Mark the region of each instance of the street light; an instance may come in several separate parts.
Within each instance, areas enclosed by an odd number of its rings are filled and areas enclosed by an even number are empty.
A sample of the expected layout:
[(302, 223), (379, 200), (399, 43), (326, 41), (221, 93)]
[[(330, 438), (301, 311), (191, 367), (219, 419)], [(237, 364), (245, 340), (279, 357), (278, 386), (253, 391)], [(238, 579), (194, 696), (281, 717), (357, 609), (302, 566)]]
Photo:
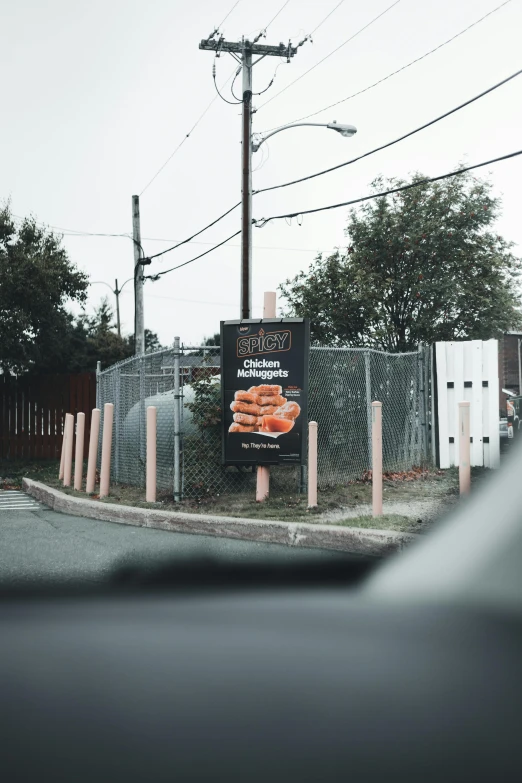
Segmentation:
[(121, 288), (118, 288), (118, 279), (115, 280), (115, 289), (113, 290), (111, 285), (104, 281), (90, 281), (90, 284), (103, 284), (109, 287), (112, 292), (116, 298), (117, 324), (118, 337), (121, 337), (120, 311), (119, 306), (119, 296), (123, 289), (127, 282), (128, 283), (135, 278), (130, 278), (122, 284)]
[(279, 132), (291, 128), (305, 126), (323, 127), (337, 131), (342, 137), (350, 137), (357, 133), (357, 129), (355, 126), (347, 124), (338, 124), (335, 120), (331, 123), (296, 123), (280, 127), (263, 137), (258, 142), (252, 141), (252, 151), (257, 152), (261, 145), (269, 138)]
[[(247, 80), (244, 85), (243, 94), (243, 139), (242, 162), (242, 196), (241, 269), (240, 307), (240, 319), (250, 319), (252, 311), (252, 289), (251, 285), (252, 277), (252, 153), (257, 151), (266, 140), (277, 133), (294, 127), (307, 126), (323, 127), (334, 130), (344, 137), (352, 137), (358, 130), (352, 125), (332, 123), (295, 123), (280, 127), (255, 142), (251, 135), (251, 110), (249, 101), (251, 100), (251, 84), (245, 74), (248, 69), (244, 69), (244, 76)], [(245, 102), (245, 94), (250, 100)]]

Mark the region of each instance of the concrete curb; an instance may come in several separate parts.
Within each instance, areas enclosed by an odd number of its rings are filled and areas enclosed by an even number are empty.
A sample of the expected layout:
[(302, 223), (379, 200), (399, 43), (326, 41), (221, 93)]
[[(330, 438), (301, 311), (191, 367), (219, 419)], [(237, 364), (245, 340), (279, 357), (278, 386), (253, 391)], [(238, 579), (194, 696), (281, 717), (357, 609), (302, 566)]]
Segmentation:
[(294, 546), (328, 549), (368, 555), (380, 556), (400, 550), (418, 537), (414, 535), (383, 530), (366, 529), (307, 523), (300, 523), (173, 512), (111, 504), (72, 496), (38, 482), (23, 478), (23, 490), (54, 510), (72, 515), (123, 524), (153, 528), (188, 534), (205, 535)]

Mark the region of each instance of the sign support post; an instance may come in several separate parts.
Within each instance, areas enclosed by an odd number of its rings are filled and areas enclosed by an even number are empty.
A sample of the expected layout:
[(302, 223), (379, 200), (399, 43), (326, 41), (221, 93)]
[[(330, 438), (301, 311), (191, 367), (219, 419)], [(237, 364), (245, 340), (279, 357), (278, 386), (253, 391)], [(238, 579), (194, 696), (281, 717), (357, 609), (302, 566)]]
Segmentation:
[[(256, 492), (256, 502), (262, 502), (269, 497), (270, 487), (270, 469), (268, 466), (258, 465), (257, 469)], [(276, 292), (264, 292), (264, 299), (263, 318), (276, 318)]]

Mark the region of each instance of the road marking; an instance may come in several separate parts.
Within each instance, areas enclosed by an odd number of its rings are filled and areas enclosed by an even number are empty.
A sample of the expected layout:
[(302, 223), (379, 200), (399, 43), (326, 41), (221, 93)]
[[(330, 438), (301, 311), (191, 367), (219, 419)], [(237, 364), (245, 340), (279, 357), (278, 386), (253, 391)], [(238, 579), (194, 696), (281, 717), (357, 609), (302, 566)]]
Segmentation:
[(0, 511), (11, 510), (37, 510), (41, 508), (41, 505), (31, 497), (22, 491), (8, 490), (0, 490)]

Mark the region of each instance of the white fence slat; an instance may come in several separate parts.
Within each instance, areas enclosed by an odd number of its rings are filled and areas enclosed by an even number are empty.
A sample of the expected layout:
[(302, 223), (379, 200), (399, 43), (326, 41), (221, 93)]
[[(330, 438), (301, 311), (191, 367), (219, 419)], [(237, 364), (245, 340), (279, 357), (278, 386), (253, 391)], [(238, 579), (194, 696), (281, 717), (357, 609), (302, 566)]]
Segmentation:
[(482, 357), (483, 345), (482, 341), (472, 341), (471, 345), (472, 349), (472, 377), (467, 380), (472, 380), (471, 397), (470, 422), (470, 430), (473, 441), (471, 445), (471, 466), (483, 466), (483, 434), (482, 429), (483, 411), (482, 362)]
[(449, 441), (447, 379), (446, 343), (436, 343), (437, 386), (438, 400), (438, 426), (439, 448), (439, 466), (444, 469), (450, 467)]
[(464, 370), (464, 358), (465, 344), (456, 342), (449, 344), (453, 357), (453, 378), (454, 382), (451, 425), (448, 436), (453, 437), (454, 441), (451, 445), (452, 453), (451, 465), (459, 465), (459, 440), (458, 436), (459, 416), (459, 403), (465, 400), (465, 390), (464, 383), (465, 379)]
[(484, 342), (483, 365), (483, 380), (489, 384), (483, 388), (484, 395), (483, 416), (483, 434), (489, 438), (489, 443), (484, 444), (484, 466), (492, 468), (500, 467), (500, 438), (498, 420), (499, 422), (499, 389), (498, 366), (498, 341), (493, 339)]
[(437, 375), (438, 415), (438, 430), (439, 465), (442, 469), (458, 464), (458, 403), (464, 401), (469, 401), (470, 408), (471, 466), (498, 467), (500, 459), (498, 361), (498, 341), (493, 339), (486, 341), (481, 340), (440, 343), (435, 344)]

